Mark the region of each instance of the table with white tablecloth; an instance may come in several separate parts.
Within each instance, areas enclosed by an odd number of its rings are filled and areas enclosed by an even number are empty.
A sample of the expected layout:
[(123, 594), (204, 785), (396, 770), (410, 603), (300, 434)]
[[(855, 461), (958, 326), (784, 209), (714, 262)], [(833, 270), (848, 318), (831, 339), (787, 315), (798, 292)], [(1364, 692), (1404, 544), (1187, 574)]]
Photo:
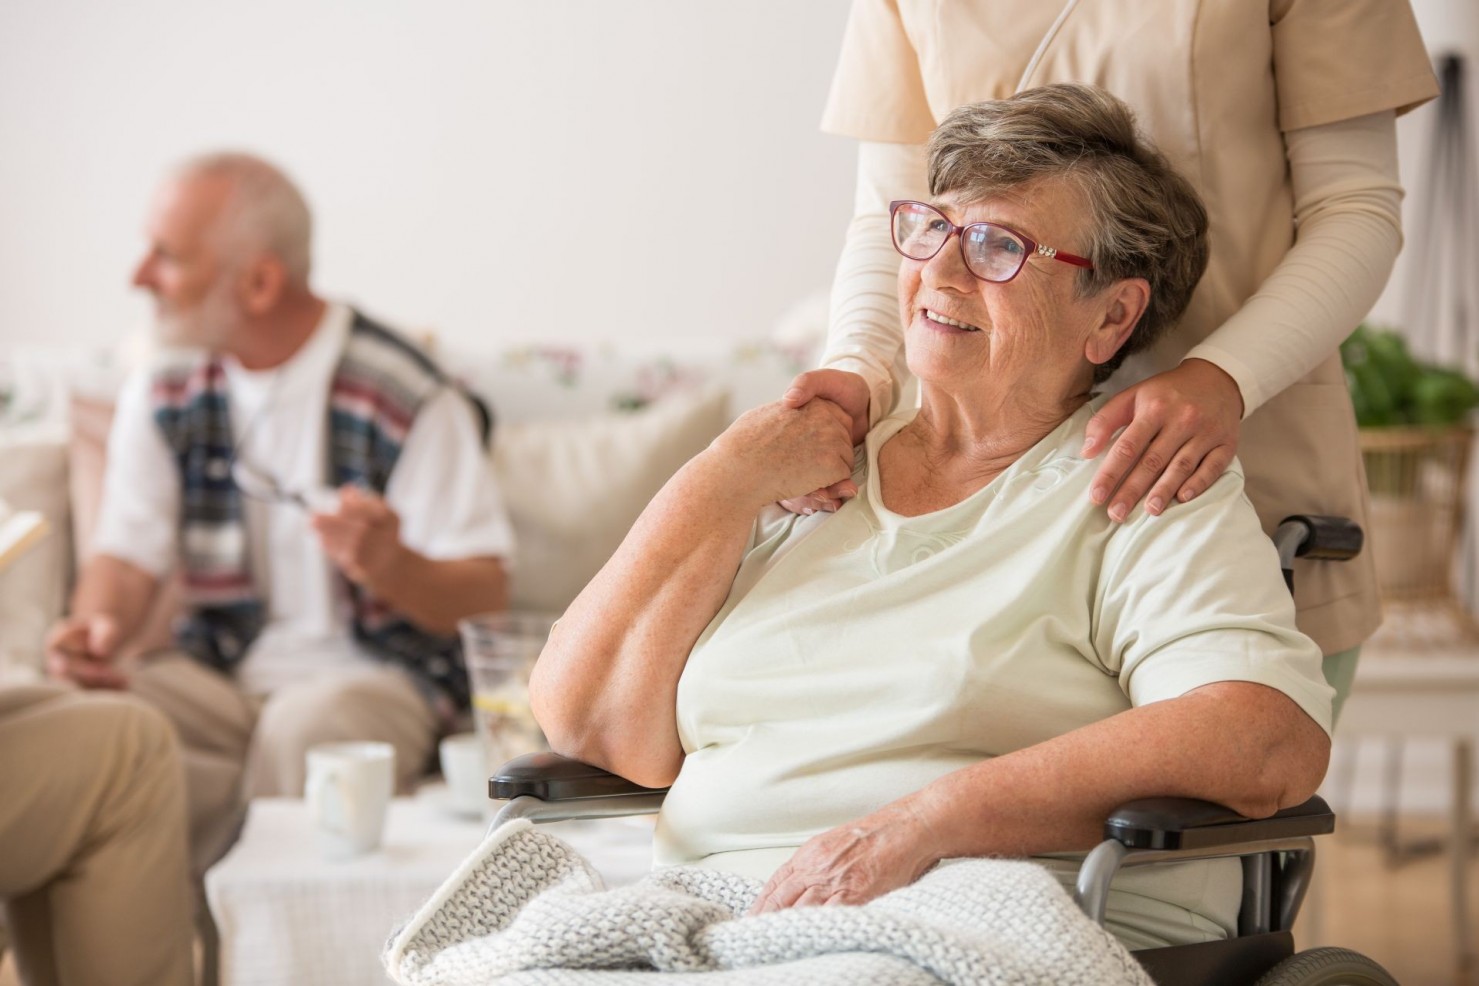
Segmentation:
[[(487, 823), (451, 811), (444, 788), (432, 787), (415, 798), (397, 798), (391, 802), (380, 849), (352, 860), (331, 861), (321, 858), (305, 803), (298, 799), (254, 799), (239, 842), (206, 876), (207, 897), (219, 934), (222, 986), (270, 986), (311, 983), (315, 986), (360, 986), (389, 981), (380, 967), (380, 953), (392, 931), (426, 901), (482, 839)], [(565, 840), (595, 865), (610, 885), (632, 882), (650, 869), (652, 824), (646, 817), (552, 823), (545, 829)]]

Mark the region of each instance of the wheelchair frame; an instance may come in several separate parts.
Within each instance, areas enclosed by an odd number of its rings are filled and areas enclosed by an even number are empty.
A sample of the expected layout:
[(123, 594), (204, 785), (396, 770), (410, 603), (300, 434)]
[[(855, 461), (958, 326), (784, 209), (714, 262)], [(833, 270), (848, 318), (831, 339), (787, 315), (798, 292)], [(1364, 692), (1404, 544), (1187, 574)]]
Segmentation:
[[(1219, 805), (1194, 799), (1158, 798), (1137, 800), (1120, 807), (1105, 821), (1103, 841), (1086, 855), (1078, 876), (1074, 899), (1090, 918), (1103, 925), (1111, 881), (1122, 867), (1236, 856), (1243, 862), (1243, 890), (1236, 937), (1218, 941), (1143, 950), (1133, 953), (1155, 982), (1163, 986), (1246, 986), (1296, 954), (1291, 930), (1314, 870), (1314, 837), (1334, 830), (1335, 816), (1323, 799), (1316, 795), (1304, 803), (1263, 819), (1249, 819)], [(523, 756), (502, 766), (489, 780), (489, 798), (508, 801), (492, 821), (493, 828), (520, 817), (536, 822), (651, 814), (659, 809), (667, 789), (646, 789), (602, 769), (549, 752)], [(1274, 537), (1286, 583), (1292, 590), (1292, 567), (1295, 556), (1344, 561), (1362, 550), (1361, 528), (1341, 518), (1297, 514), (1281, 523)]]

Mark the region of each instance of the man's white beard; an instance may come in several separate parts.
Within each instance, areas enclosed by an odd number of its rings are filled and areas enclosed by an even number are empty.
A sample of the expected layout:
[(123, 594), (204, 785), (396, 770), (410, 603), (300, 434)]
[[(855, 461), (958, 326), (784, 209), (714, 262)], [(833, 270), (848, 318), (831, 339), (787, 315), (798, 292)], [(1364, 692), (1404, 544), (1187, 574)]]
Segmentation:
[(156, 313), (155, 332), (158, 343), (163, 347), (220, 350), (241, 320), (240, 311), (231, 295), (229, 277), (223, 276), (216, 280), (207, 293), (193, 308), (183, 311)]

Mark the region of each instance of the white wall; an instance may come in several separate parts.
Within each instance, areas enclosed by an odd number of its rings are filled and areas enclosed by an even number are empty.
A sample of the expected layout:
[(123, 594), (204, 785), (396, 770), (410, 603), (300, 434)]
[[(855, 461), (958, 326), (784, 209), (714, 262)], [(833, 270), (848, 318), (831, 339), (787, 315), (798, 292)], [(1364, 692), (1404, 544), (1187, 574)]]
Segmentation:
[(0, 352), (17, 344), (107, 344), (147, 323), (147, 303), (127, 286), (148, 194), (164, 165), (191, 152), (225, 146), (249, 148), (283, 164), (301, 183), (317, 213), (317, 285), (410, 329), (432, 328), (460, 346), (482, 348), (504, 339), (736, 336), (765, 332), (793, 302), (827, 285), (851, 204), (852, 143), (819, 134), (817, 125), (840, 40), (848, 0), (747, 0), (743, 3), (624, 0), (259, 0), (231, 4), (182, 0), (7, 0), (0, 4)]
[[(1479, 131), (1479, 3), (1474, 0), (1411, 0), (1428, 49), (1436, 56), (1454, 52), (1466, 57), (1469, 80), (1468, 95), (1472, 124)], [(1436, 120), (1435, 104), (1431, 103), (1398, 119), (1399, 163), (1407, 194), (1403, 204), (1404, 229), (1409, 245), (1422, 235), (1423, 225), (1420, 209), (1423, 203), (1422, 184), (1425, 172), (1424, 163)], [(1400, 256), (1386, 289), (1373, 309), (1372, 319), (1386, 324), (1401, 326), (1407, 321), (1403, 308), (1403, 297), (1409, 275), (1409, 267), (1413, 251), (1408, 250)], [(1418, 333), (1421, 348), (1423, 333)]]

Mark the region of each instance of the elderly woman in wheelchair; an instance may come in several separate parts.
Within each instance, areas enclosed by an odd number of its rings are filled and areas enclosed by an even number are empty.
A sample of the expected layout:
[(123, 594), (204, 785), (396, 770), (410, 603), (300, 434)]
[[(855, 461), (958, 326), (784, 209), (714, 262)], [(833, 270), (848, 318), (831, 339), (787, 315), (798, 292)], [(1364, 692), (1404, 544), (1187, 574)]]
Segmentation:
[[(1091, 86), (1058, 85), (956, 110), (929, 140), (930, 201), (891, 205), (908, 366), (920, 382), (920, 403), (878, 423), (855, 455), (846, 416), (827, 402), (753, 409), (673, 477), (557, 626), (531, 678), (531, 701), (554, 750), (651, 787), (671, 787), (657, 823), (657, 862), (719, 868), (766, 880), (754, 911), (869, 901), (956, 857), (1031, 856), (1069, 881), (1117, 805), (1154, 795), (1204, 799), (1257, 819), (1310, 798), (1327, 768), (1332, 693), (1321, 675), (1319, 649), (1298, 631), (1274, 551), (1245, 496), (1237, 463), (1201, 495), (1153, 517), (1138, 509), (1116, 523), (1086, 495), (1095, 464), (1078, 455), (1097, 402), (1092, 390), (1129, 354), (1148, 348), (1185, 307), (1207, 261), (1206, 214), (1194, 191), (1139, 134), (1123, 104)], [(1242, 874), (1236, 859), (1211, 859), (1121, 871), (1108, 897), (1107, 927), (1134, 949), (1235, 936)], [(856, 492), (835, 514), (789, 515), (775, 501), (839, 483)]]

